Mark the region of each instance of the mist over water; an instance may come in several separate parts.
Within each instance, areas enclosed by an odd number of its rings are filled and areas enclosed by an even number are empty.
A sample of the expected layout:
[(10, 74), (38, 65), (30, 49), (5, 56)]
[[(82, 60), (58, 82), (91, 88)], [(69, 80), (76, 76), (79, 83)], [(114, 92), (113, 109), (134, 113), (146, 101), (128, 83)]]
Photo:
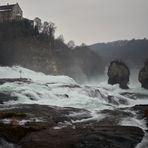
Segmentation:
[[(108, 115), (100, 112), (104, 110), (108, 110), (113, 112), (115, 110), (121, 110), (128, 107), (129, 108), (135, 105), (144, 104), (148, 104), (146, 97), (141, 98), (137, 98), (137, 97), (133, 99), (127, 96), (121, 95), (124, 93), (129, 93), (133, 95), (140, 94), (144, 96), (148, 96), (148, 92), (144, 89), (140, 87), (140, 83), (138, 81), (138, 69), (131, 70), (130, 81), (129, 85), (130, 89), (126, 90), (120, 89), (118, 85), (108, 85), (107, 82), (108, 79), (106, 74), (105, 74), (93, 79), (91, 82), (87, 82), (84, 84), (80, 84), (75, 81), (71, 78), (66, 76), (56, 76), (46, 75), (42, 73), (38, 73), (31, 70), (20, 67), (14, 67), (0, 67), (0, 79), (9, 78), (20, 78), (20, 70), (21, 72), (21, 77), (29, 79), (30, 81), (29, 83), (21, 82), (16, 82), (18, 81), (12, 83), (8, 82), (0, 86), (0, 93), (10, 94), (12, 96), (17, 98), (17, 100), (11, 100), (4, 103), (3, 108), (7, 107), (20, 104), (31, 104), (46, 105), (55, 107), (71, 107), (75, 108), (84, 109), (90, 112), (91, 117), (87, 119), (83, 119), (73, 122), (84, 122), (94, 120), (99, 121), (105, 119)], [(124, 126), (136, 126), (142, 128), (143, 130), (147, 130), (146, 123), (143, 119), (138, 119), (135, 113), (127, 109), (126, 111), (132, 115), (131, 117), (122, 117), (120, 122), (117, 124)], [(72, 116), (77, 116), (78, 113), (73, 112)], [(8, 144), (10, 148), (14, 145)], [(79, 113), (83, 115), (83, 112)], [(143, 148), (142, 146), (137, 148)]]
[[(108, 69), (108, 66), (106, 66), (105, 69), (104, 74), (102, 74), (92, 78), (91, 79), (90, 81), (86, 81), (82, 84), (89, 85), (99, 85), (101, 83), (106, 83), (107, 85), (108, 79), (107, 73)], [(140, 69), (138, 68), (130, 68), (130, 75), (129, 84), (128, 82), (129, 87), (133, 88), (140, 87), (141, 87), (141, 85), (138, 79), (139, 75), (139, 73)]]
[(139, 69), (132, 69), (130, 72), (130, 80), (129, 85), (132, 87), (141, 87), (141, 85), (138, 79), (139, 71)]

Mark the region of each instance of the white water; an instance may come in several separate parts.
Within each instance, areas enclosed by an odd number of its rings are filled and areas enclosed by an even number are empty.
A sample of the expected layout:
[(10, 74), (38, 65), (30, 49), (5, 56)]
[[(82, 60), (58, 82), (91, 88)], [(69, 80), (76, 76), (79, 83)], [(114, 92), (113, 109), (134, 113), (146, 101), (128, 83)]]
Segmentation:
[[(42, 73), (38, 73), (21, 67), (0, 67), (0, 78), (19, 78), (20, 76), (20, 70), (21, 72), (21, 77), (30, 79), (34, 82), (29, 84), (25, 83), (16, 82), (12, 83), (6, 83), (0, 86), (0, 92), (5, 92), (17, 97), (19, 101), (13, 101), (5, 103), (8, 104), (37, 104), (57, 106), (64, 107), (68, 107), (83, 108), (95, 113), (95, 111), (106, 109), (112, 109), (122, 107), (133, 106), (137, 104), (148, 104), (148, 100), (147, 98), (143, 98), (139, 100), (138, 99), (134, 100), (120, 95), (120, 93), (126, 92), (143, 94), (148, 95), (148, 91), (142, 88), (132, 86), (132, 88), (128, 90), (122, 90), (116, 85), (113, 86), (109, 85), (105, 82), (99, 84), (99, 85), (95, 86), (91, 85), (92, 86), (81, 85), (77, 84), (72, 78), (65, 76), (54, 76), (46, 75)], [(107, 96), (113, 96), (111, 100), (111, 103)]]
[[(89, 110), (94, 118), (98, 120), (102, 119), (104, 115), (98, 115), (97, 112), (104, 109), (108, 109), (112, 110), (116, 108), (129, 107), (139, 104), (148, 104), (148, 98), (134, 99), (127, 98), (119, 94), (125, 92), (142, 94), (143, 95), (148, 95), (148, 91), (144, 89), (139, 87), (139, 85), (131, 84), (129, 90), (122, 90), (116, 85), (113, 86), (109, 85), (105, 82), (103, 82), (97, 85), (89, 85), (91, 86), (81, 85), (77, 84), (72, 78), (65, 76), (54, 76), (46, 75), (42, 73), (38, 73), (21, 67), (0, 67), (0, 78), (27, 78), (31, 79), (32, 83), (22, 83), (18, 82), (10, 83), (6, 83), (0, 86), (0, 92), (7, 93), (17, 97), (19, 99), (16, 101), (10, 101), (4, 104), (6, 105), (15, 104), (37, 104), (54, 106), (67, 107), (81, 108)], [(137, 126), (145, 130), (146, 129), (146, 125), (144, 120), (140, 120), (135, 117), (130, 118), (126, 118), (119, 124), (124, 125), (133, 126)], [(136, 147), (139, 148), (147, 148), (145, 147)], [(81, 122), (80, 120), (76, 122)], [(108, 98), (111, 96), (111, 99)]]

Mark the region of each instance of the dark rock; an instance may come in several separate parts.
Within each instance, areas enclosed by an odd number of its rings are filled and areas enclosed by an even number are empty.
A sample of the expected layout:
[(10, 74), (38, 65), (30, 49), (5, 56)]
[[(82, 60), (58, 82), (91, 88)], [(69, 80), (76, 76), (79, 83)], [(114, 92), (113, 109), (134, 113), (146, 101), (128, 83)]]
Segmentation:
[(118, 97), (118, 101), (115, 96), (109, 95), (108, 94), (107, 100), (108, 98), (108, 103), (116, 105), (122, 105), (120, 104), (128, 105), (128, 101), (127, 100), (120, 97)]
[(16, 118), (25, 118), (28, 116), (24, 113), (18, 112), (14, 113), (16, 112), (2, 112), (1, 110), (0, 115), (0, 119), (11, 118), (15, 117)]
[(4, 114), (6, 112), (8, 112), (12, 114), (18, 113), (22, 113), (27, 115), (26, 119), (28, 119), (35, 118), (40, 119), (49, 123), (49, 126), (56, 126), (59, 122), (63, 122), (68, 121), (66, 122), (71, 122), (71, 120), (78, 120), (91, 118), (90, 112), (84, 109), (79, 109), (67, 107), (63, 108), (61, 107), (57, 107), (42, 105), (33, 104), (31, 105), (27, 105), (23, 104), (25, 105), (13, 105), (12, 108), (9, 106), (10, 108), (5, 111), (3, 110)]
[(0, 137), (1, 137), (10, 142), (14, 143), (18, 143), (23, 137), (32, 132), (38, 131), (44, 129), (48, 127), (42, 124), (41, 126), (38, 122), (38, 124), (31, 124), (24, 126), (16, 125), (8, 124), (0, 123)]
[(108, 74), (109, 80), (108, 78), (108, 83), (112, 85), (117, 84), (121, 85), (120, 86), (120, 88), (124, 89), (128, 89), (128, 85), (127, 85), (129, 81), (129, 77), (130, 73), (128, 67), (123, 63), (119, 61), (115, 61), (111, 62), (111, 63), (108, 70)]
[(0, 85), (4, 84), (5, 83), (10, 83), (17, 82), (30, 83), (31, 80), (26, 78), (9, 78), (5, 79), (0, 79)]
[(136, 106), (132, 107), (133, 110), (138, 111), (141, 113), (145, 113), (143, 112), (148, 109), (148, 105), (134, 105)]
[(148, 89), (148, 60), (147, 60), (144, 65), (144, 67), (140, 70), (139, 75), (139, 82), (141, 83), (142, 87)]
[(140, 142), (144, 135), (143, 131), (139, 128), (135, 127), (124, 127), (120, 126), (110, 127), (105, 126), (101, 127), (93, 125), (94, 126), (85, 126), (87, 127), (80, 126), (75, 128), (75, 129), (71, 128), (67, 128), (56, 130), (52, 129), (44, 130), (38, 132), (32, 133), (23, 138), (19, 143), (22, 147), (23, 148), (34, 148), (32, 147), (41, 148), (91, 148), (126, 148), (132, 148), (134, 147)]
[[(68, 108), (55, 107), (51, 107), (44, 105), (39, 105), (33, 104), (35, 105), (17, 105), (9, 106), (10, 108), (5, 109), (4, 110), (5, 106), (0, 113), (0, 115), (1, 119), (10, 119), (10, 123), (6, 124), (4, 124), (1, 120), (0, 124), (0, 137), (5, 140), (12, 143), (18, 144), (18, 143), (21, 139), (27, 135), (28, 135), (33, 132), (39, 131), (45, 129), (49, 128), (48, 129), (59, 126), (59, 123), (62, 123), (69, 122), (71, 126), (72, 122), (72, 120), (78, 120), (90, 118), (91, 116), (89, 112), (83, 109), (78, 109), (67, 107)], [(22, 120), (27, 120), (27, 122), (23, 125), (19, 125), (19, 121), (21, 121)], [(12, 120), (15, 120), (15, 124), (12, 124)], [(39, 121), (35, 120), (37, 119), (41, 120)]]
[[(11, 105), (9, 110), (7, 107), (7, 112), (12, 113), (17, 113), (22, 112), (28, 115), (24, 119), (28, 119), (35, 118), (44, 120), (40, 122), (33, 121), (29, 121), (23, 125), (16, 125), (0, 123), (0, 138), (1, 138), (11, 143), (21, 146), (21, 148), (98, 148), (96, 147), (103, 148), (132, 148), (136, 146), (142, 139), (144, 135), (143, 131), (137, 127), (126, 127), (117, 125), (122, 118), (132, 116), (132, 114), (120, 110), (116, 110), (111, 112), (110, 110), (105, 110), (100, 113), (104, 114), (109, 116), (102, 122), (94, 122), (90, 120), (89, 122), (82, 122), (74, 123), (70, 121), (74, 120), (78, 120), (87, 119), (91, 117), (88, 111), (81, 109), (70, 108), (52, 107), (47, 106), (43, 105), (37, 105), (13, 105), (14, 109)], [(58, 128), (54, 127), (59, 127), (59, 123), (64, 122), (70, 122), (71, 125)], [(5, 110), (0, 112), (6, 112)]]
[(126, 118), (131, 118), (129, 117), (133, 118), (134, 116), (131, 112), (126, 109), (118, 109), (112, 110), (106, 109), (101, 111), (97, 114), (101, 114), (105, 117), (104, 118), (98, 121), (98, 125), (103, 126), (115, 126), (120, 125), (121, 122)]
[(146, 94), (139, 93), (133, 92), (135, 93), (129, 92), (124, 92), (119, 94), (122, 95), (126, 97), (134, 100), (141, 99), (147, 99), (148, 97), (148, 95)]
[(0, 93), (0, 104), (2, 104), (9, 101), (17, 101), (17, 97), (11, 96), (10, 94)]
[(139, 112), (137, 113), (139, 118), (143, 119), (144, 118), (147, 124), (147, 128), (148, 126), (148, 105), (137, 105), (133, 107), (132, 106), (132, 110)]

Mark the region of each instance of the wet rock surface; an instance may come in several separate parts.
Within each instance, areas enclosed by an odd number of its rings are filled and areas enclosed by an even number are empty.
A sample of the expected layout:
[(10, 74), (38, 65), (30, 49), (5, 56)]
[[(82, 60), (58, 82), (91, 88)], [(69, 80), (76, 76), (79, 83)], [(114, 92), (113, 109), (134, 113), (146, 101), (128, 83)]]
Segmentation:
[(108, 75), (109, 79), (108, 78), (108, 83), (112, 85), (117, 84), (119, 84), (120, 88), (124, 89), (128, 89), (128, 85), (127, 85), (129, 81), (129, 77), (130, 73), (128, 67), (123, 63), (119, 61), (112, 61), (109, 67), (108, 71)]
[(24, 105), (17, 105), (9, 106), (6, 111), (4, 109), (3, 112), (18, 113), (22, 113), (26, 115), (27, 115), (26, 120), (34, 118), (40, 119), (47, 122), (52, 123), (54, 123), (51, 125), (56, 125), (56, 123), (61, 122), (75, 120), (79, 120), (84, 119), (91, 118), (91, 116), (90, 112), (84, 109), (79, 109), (67, 107), (67, 109), (65, 106), (65, 108), (53, 106), (40, 105), (34, 104), (28, 105), (22, 104)]
[(139, 99), (148, 99), (148, 94), (137, 93), (133, 92), (135, 93), (129, 92), (125, 92), (123, 93), (119, 93), (122, 95), (126, 97), (134, 100)]
[[(66, 128), (58, 130), (49, 129), (34, 133), (30, 134), (30, 135), (23, 138), (20, 142), (22, 146), (22, 148), (28, 147), (29, 148), (35, 147), (40, 148), (59, 148), (57, 147), (66, 148), (93, 148), (97, 147), (102, 148), (108, 147), (107, 148), (111, 147), (114, 148), (133, 148), (136, 144), (136, 143), (140, 142), (142, 137), (143, 137), (143, 133), (141, 129), (134, 127), (119, 127), (121, 126), (113, 127), (99, 127), (94, 125), (92, 126), (87, 126), (85, 127), (81, 126), (77, 127), (74, 129), (70, 128)], [(135, 136), (138, 135), (137, 137)]]
[(146, 89), (148, 89), (148, 60), (144, 63), (144, 67), (140, 70), (139, 75), (139, 82), (140, 82), (142, 87)]
[(12, 101), (16, 101), (17, 99), (17, 97), (13, 96), (9, 95), (11, 94), (0, 93), (0, 104), (4, 104), (5, 102)]
[(144, 118), (146, 122), (148, 128), (148, 105), (137, 105), (133, 107), (132, 106), (132, 110), (137, 111), (137, 114), (139, 118), (143, 119)]
[[(57, 85), (57, 83), (48, 83), (46, 84), (41, 84), (44, 88), (49, 87), (48, 92), (55, 88), (70, 89), (77, 89), (91, 99), (91, 101), (96, 100), (101, 101), (99, 100), (105, 101), (106, 105), (110, 109), (101, 109), (95, 110), (95, 117), (91, 111), (91, 110), (84, 109), (71, 107), (61, 107), (37, 104), (17, 104), (9, 104), (8, 106), (8, 101), (12, 101), (17, 102), (18, 98), (12, 95), (10, 91), (0, 93), (0, 138), (2, 139), (1, 143), (10, 146), (13, 144), (20, 148), (98, 148), (133, 148), (139, 143), (140, 143), (144, 135), (143, 129), (133, 126), (135, 125), (127, 126), (121, 126), (124, 124), (121, 124), (124, 119), (134, 118), (143, 119), (143, 118), (148, 119), (148, 110), (147, 105), (140, 105), (132, 107), (124, 107), (120, 108), (116, 106), (124, 105), (128, 105), (128, 100), (124, 96), (134, 100), (138, 98), (144, 98), (148, 95), (143, 95), (132, 93), (125, 92), (118, 95), (111, 94), (103, 90), (105, 89), (87, 87), (87, 86), (82, 88), (78, 85), (66, 85), (68, 84)], [(22, 82), (28, 89), (28, 84), (35, 84), (35, 82), (28, 81), (20, 79), (11, 79), (11, 81), (8, 80), (9, 83), (17, 83), (16, 87), (22, 86)], [(66, 101), (70, 101), (71, 97), (72, 96), (65, 92), (63, 93), (55, 93), (56, 96), (61, 99), (66, 97)], [(30, 91), (24, 94), (33, 102), (31, 98)], [(23, 86), (21, 90), (25, 91), (26, 87), (25, 89)], [(6, 79), (5, 83), (8, 81)], [(4, 86), (7, 87), (8, 85)]]
[(133, 118), (134, 116), (131, 112), (126, 109), (117, 109), (113, 110), (103, 110), (100, 112), (98, 112), (104, 115), (104, 118), (98, 122), (98, 125), (102, 126), (104, 125), (109, 126), (113, 126), (120, 125), (120, 123), (121, 123), (123, 119), (129, 118)]
[[(120, 119), (119, 116), (124, 117), (130, 116), (124, 112), (120, 111), (114, 111), (110, 112), (106, 110), (102, 111), (102, 114), (110, 114), (110, 118), (105, 118), (97, 122), (92, 120), (89, 120), (85, 122), (73, 122), (78, 120), (88, 119), (92, 117), (89, 112), (83, 109), (53, 107), (42, 105), (37, 105), (16, 105), (14, 109), (9, 105), (9, 109), (0, 111), (6, 113), (13, 113), (13, 119), (11, 116), (7, 117), (11, 122), (7, 124), (0, 123), (0, 137), (23, 148), (56, 148), (93, 148), (97, 147), (102, 148), (132, 148), (141, 141), (144, 134), (142, 130), (137, 127), (119, 126), (115, 119)], [(23, 119), (28, 121), (22, 125), (18, 124), (20, 119), (15, 112), (20, 112), (26, 115)], [(11, 121), (15, 118), (16, 121), (15, 124)], [(111, 120), (112, 116), (114, 118)]]

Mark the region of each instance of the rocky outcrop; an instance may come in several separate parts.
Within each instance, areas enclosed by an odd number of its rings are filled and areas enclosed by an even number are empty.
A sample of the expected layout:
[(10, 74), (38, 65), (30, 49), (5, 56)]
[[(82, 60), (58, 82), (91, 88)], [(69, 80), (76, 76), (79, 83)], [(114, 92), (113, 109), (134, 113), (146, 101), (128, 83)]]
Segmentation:
[(128, 87), (129, 78), (130, 74), (128, 67), (123, 63), (119, 61), (115, 61), (111, 62), (111, 63), (108, 70), (108, 74), (109, 80), (108, 78), (108, 83), (112, 85), (117, 84), (121, 85), (120, 86), (120, 88), (125, 89), (129, 88)]
[(148, 89), (148, 60), (147, 60), (144, 65), (144, 67), (140, 70), (139, 77), (139, 82), (141, 83), (142, 87)]
[[(114, 125), (109, 126), (109, 124), (102, 126), (99, 124), (90, 120), (90, 122), (80, 122), (76, 123), (71, 121), (90, 118), (90, 116), (88, 111), (82, 109), (68, 108), (52, 107), (40, 105), (20, 105), (16, 106), (12, 106), (16, 108), (7, 109), (5, 112), (3, 109), (3, 112), (12, 113), (16, 120), (20, 119), (20, 115), (18, 116), (17, 112), (22, 112), (20, 113), (24, 114), (28, 116), (24, 116), (24, 120), (28, 121), (24, 124), (17, 124), (7, 123), (9, 124), (0, 123), (0, 138), (1, 138), (9, 142), (20, 146), (23, 148), (55, 148), (93, 148), (97, 147), (102, 148), (132, 148), (136, 146), (142, 139), (144, 134), (142, 130), (137, 127), (133, 127)], [(3, 117), (8, 117), (7, 114), (3, 113)], [(78, 116), (74, 116), (75, 113)], [(31, 118), (35, 118), (32, 120), (31, 122)], [(37, 121), (38, 118), (41, 121)], [(11, 120), (11, 115), (9, 117)]]
[(11, 94), (0, 93), (0, 104), (4, 104), (5, 102), (12, 101), (16, 101), (17, 99), (17, 97), (13, 96), (9, 95)]
[(143, 119), (144, 118), (146, 122), (148, 128), (148, 105), (137, 105), (131, 108), (133, 109), (131, 110), (138, 111), (138, 114), (139, 118)]
[(39, 132), (33, 133), (23, 138), (20, 142), (22, 146), (22, 148), (34, 148), (32, 147), (41, 148), (91, 148), (98, 148), (96, 147), (103, 148), (131, 148), (135, 147), (137, 142), (140, 142), (142, 137), (143, 137), (143, 131), (136, 127), (119, 127), (121, 126), (113, 127), (106, 127), (92, 126), (88, 126), (84, 127), (80, 126), (74, 129), (72, 128), (66, 128), (58, 130), (51, 129), (45, 130), (43, 130)]

